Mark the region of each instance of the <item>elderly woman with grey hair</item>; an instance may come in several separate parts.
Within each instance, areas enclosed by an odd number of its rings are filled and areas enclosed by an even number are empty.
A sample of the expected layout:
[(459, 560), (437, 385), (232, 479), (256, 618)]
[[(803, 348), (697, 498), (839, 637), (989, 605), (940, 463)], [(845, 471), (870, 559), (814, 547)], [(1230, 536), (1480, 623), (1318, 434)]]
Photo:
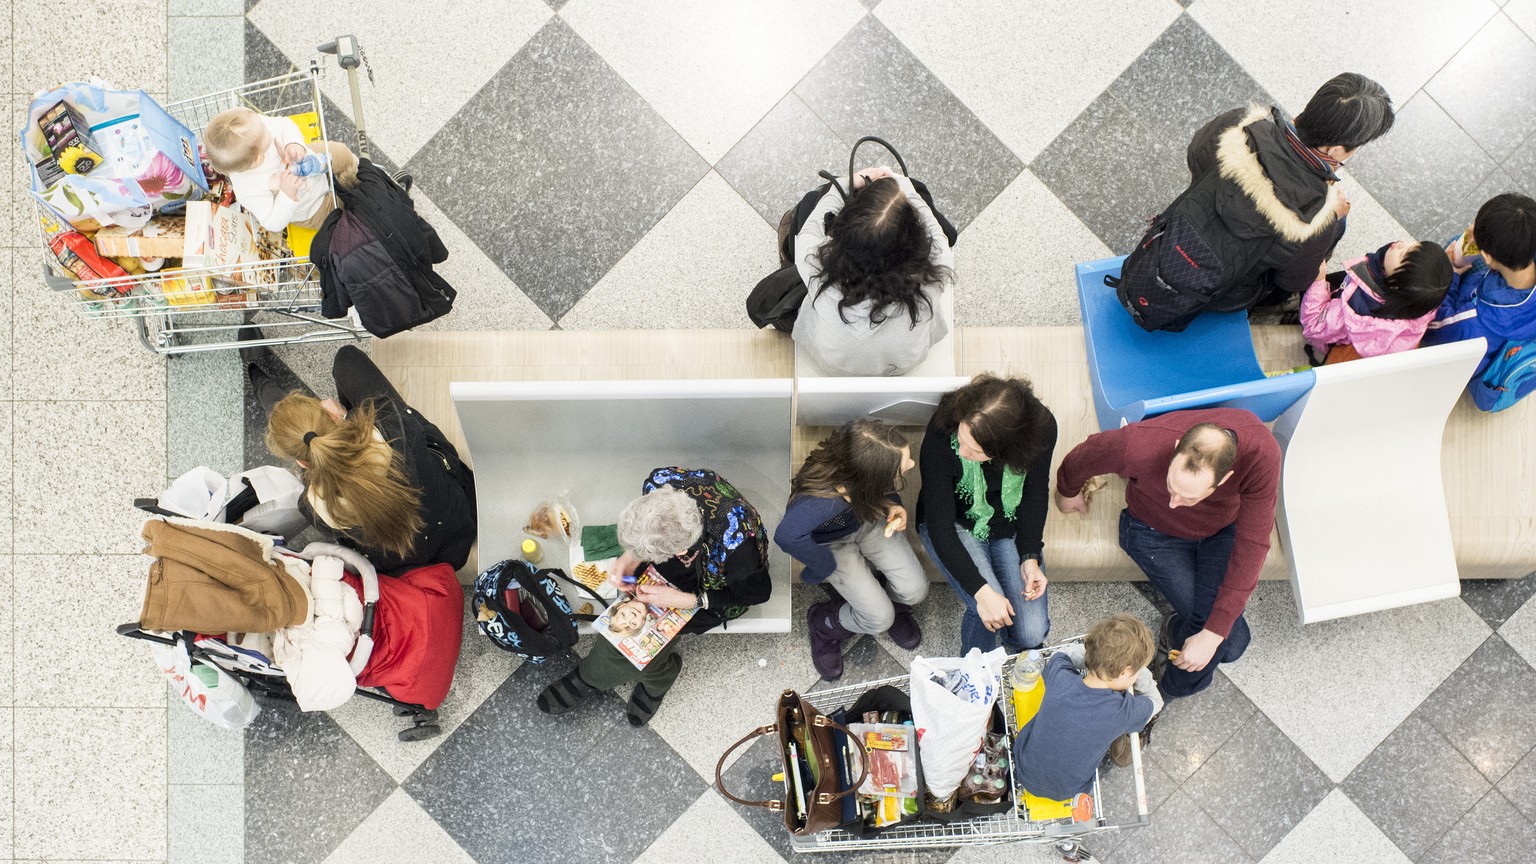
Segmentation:
[[(655, 469), (643, 484), (642, 496), (629, 503), (617, 521), (618, 540), (624, 551), (609, 577), (622, 589), (653, 606), (697, 610), (682, 633), (709, 631), (770, 598), (767, 535), (758, 513), (728, 481), (709, 470), (668, 467)], [(542, 712), (563, 714), (593, 695), (629, 682), (635, 684), (625, 712), (628, 722), (637, 727), (647, 724), (679, 673), (682, 663), (675, 639), (643, 669), (637, 669), (607, 640), (597, 639), (577, 669), (545, 688), (536, 701)], [(674, 587), (629, 586), (622, 579), (646, 562)]]

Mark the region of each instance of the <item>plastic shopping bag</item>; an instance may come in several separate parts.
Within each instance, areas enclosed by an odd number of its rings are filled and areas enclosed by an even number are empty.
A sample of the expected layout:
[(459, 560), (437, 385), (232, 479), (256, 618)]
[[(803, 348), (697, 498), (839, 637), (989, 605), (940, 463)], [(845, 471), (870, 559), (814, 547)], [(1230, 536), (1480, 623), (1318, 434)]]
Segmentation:
[(994, 704), (1001, 690), (1001, 670), (1006, 653), (1000, 647), (984, 654), (973, 647), (964, 658), (914, 658), (911, 667), (910, 688), (913, 718), (919, 737), (918, 751), (927, 790), (936, 800), (947, 800), (959, 786), (984, 739)]
[(193, 665), (185, 643), (179, 637), (174, 646), (155, 645), (153, 651), (154, 659), (172, 689), (194, 713), (211, 723), (224, 729), (237, 730), (248, 725), (259, 714), (259, 707), (247, 689), (231, 676), (216, 667), (204, 664)]
[(259, 466), (227, 479), (207, 467), (195, 468), (176, 479), (157, 499), (160, 508), (189, 518), (236, 524), (253, 531), (283, 537), (293, 537), (309, 525), (298, 504), (305, 490), (302, 481), (287, 469), (276, 466)]

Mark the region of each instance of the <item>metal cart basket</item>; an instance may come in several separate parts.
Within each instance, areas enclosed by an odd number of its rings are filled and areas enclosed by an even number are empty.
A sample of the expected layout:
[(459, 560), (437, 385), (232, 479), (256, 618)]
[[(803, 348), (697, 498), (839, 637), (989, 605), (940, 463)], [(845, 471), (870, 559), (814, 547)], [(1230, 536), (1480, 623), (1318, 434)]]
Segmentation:
[[(231, 266), (186, 268), (167, 272), (80, 281), (59, 266), (43, 232), (44, 282), (87, 318), (133, 318), (144, 346), (159, 354), (168, 355), (251, 346), (362, 339), (370, 336), (353, 314), (333, 321), (320, 317), (321, 292), (316, 269), (307, 257), (285, 257)], [(322, 140), (327, 140), (324, 106), (319, 85), (322, 68), (316, 57), (305, 71), (295, 71), (269, 79), (166, 105), (166, 110), (198, 136), (220, 111), (242, 106), (270, 116), (315, 115)], [(323, 53), (338, 53), (340, 64), (351, 79), (359, 156), (367, 155), (355, 80), (362, 55), (354, 38), (344, 37), (320, 47)], [(261, 326), (264, 338), (239, 341), (240, 330)], [(52, 216), (46, 206), (34, 199), (40, 226)], [(334, 196), (334, 179), (327, 168), (326, 177)]]
[[(1067, 861), (1092, 860), (1081, 842), (1092, 834), (1147, 826), (1150, 820), (1139, 735), (1131, 735), (1132, 774), (1137, 812), (1134, 820), (1113, 823), (1105, 813), (1100, 776), (1096, 775), (1093, 788), (1094, 816), (1080, 823), (1067, 819), (1032, 821), (1019, 796), (1013, 809), (1007, 812), (948, 823), (920, 821), (890, 826), (874, 836), (857, 835), (839, 828), (804, 837), (791, 837), (792, 848), (798, 853), (845, 851), (911, 850), (915, 849), (1026, 842), (1054, 845)], [(850, 707), (865, 692), (885, 684), (907, 692), (911, 683), (908, 675), (807, 693), (803, 697), (823, 713)], [(1017, 656), (1008, 658), (1003, 668), (1004, 694), (1000, 699), (1007, 719), (1005, 737), (1011, 752), (1014, 711), (1006, 683)], [(1043, 650), (1046, 657), (1066, 645), (1083, 641), (1079, 636)]]

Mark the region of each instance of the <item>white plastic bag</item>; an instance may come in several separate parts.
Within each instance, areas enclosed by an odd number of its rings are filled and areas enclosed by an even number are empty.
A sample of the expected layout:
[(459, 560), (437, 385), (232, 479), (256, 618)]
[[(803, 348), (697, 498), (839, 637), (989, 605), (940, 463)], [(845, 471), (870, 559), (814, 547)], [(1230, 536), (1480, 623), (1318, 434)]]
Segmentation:
[(973, 647), (964, 658), (914, 658), (911, 668), (910, 688), (913, 717), (919, 738), (918, 752), (928, 792), (937, 800), (946, 800), (958, 787), (983, 741), (994, 704), (1001, 690), (1001, 670), (1006, 653), (1000, 647), (984, 654)]
[(307, 527), (308, 521), (298, 506), (304, 491), (303, 483), (291, 472), (279, 466), (259, 466), (226, 479), (208, 467), (194, 468), (176, 479), (158, 498), (158, 507), (189, 518), (225, 523), (229, 504), (249, 485), (256, 496), (256, 503), (240, 515), (236, 523), (253, 531), (283, 537), (292, 537)]
[[(259, 714), (259, 707), (247, 689), (231, 676), (214, 666), (199, 664), (198, 670), (194, 671), (185, 643), (178, 638), (175, 646), (155, 645), (153, 655), (158, 667), (166, 677), (171, 688), (194, 713), (211, 723), (224, 729), (237, 730), (248, 725)], [(205, 682), (205, 675), (213, 680)]]

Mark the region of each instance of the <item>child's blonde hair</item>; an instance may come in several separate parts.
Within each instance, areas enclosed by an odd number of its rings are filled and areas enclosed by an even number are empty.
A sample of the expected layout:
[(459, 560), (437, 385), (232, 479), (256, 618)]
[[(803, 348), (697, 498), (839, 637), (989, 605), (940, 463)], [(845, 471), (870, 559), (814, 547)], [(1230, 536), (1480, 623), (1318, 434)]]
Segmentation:
[(209, 162), (214, 169), (224, 174), (250, 169), (259, 162), (264, 130), (258, 113), (246, 107), (237, 107), (220, 112), (206, 126), (203, 133), (203, 141)]
[(1121, 613), (1095, 623), (1085, 637), (1085, 670), (1107, 681), (1119, 678), (1128, 669), (1138, 669), (1149, 664), (1155, 652), (1154, 638), (1146, 624), (1132, 615)]

